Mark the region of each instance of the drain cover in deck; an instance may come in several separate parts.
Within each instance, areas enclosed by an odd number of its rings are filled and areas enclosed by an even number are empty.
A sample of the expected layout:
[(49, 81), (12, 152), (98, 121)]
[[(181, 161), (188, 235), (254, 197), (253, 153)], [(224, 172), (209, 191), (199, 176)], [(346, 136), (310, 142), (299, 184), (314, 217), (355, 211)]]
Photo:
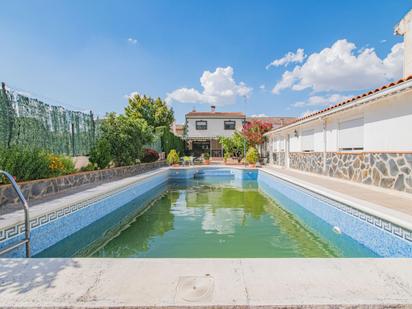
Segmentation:
[(177, 285), (176, 296), (177, 301), (181, 300), (189, 302), (200, 302), (207, 301), (211, 300), (214, 288), (214, 278), (208, 274), (204, 276), (184, 276), (180, 277)]

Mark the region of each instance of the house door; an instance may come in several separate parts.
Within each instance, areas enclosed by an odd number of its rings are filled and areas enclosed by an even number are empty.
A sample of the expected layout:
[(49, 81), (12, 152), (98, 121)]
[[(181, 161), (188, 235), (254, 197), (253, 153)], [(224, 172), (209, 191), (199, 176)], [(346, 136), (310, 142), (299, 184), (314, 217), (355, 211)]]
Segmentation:
[(192, 144), (193, 154), (195, 157), (199, 157), (200, 156), (204, 153), (210, 153), (210, 141), (193, 141)]

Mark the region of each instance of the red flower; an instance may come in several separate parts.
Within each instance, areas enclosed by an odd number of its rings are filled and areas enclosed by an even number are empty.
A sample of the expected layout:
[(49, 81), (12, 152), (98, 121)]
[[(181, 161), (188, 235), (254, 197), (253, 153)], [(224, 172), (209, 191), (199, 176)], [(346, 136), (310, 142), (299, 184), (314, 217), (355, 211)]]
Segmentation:
[(272, 126), (272, 124), (271, 123), (260, 120), (251, 120), (253, 121), (246, 122), (243, 126), (242, 133), (247, 140), (251, 146), (254, 146), (262, 144), (264, 142), (264, 138), (263, 134), (271, 130)]

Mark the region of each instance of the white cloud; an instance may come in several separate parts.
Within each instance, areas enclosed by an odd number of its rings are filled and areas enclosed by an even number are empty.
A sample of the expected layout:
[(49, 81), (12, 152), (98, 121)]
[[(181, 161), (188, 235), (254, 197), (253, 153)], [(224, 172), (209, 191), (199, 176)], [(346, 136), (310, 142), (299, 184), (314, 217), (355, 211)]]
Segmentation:
[(136, 45), (138, 43), (137, 39), (131, 38), (131, 37), (127, 39), (129, 40), (127, 40), (129, 44)]
[(317, 95), (309, 97), (306, 101), (299, 101), (293, 104), (294, 107), (318, 106), (326, 106), (335, 104), (342, 101), (346, 100), (353, 96), (347, 96), (339, 94), (334, 94), (330, 95), (322, 96)]
[(219, 67), (213, 72), (204, 71), (200, 79), (200, 82), (203, 90), (199, 91), (193, 88), (181, 88), (177, 89), (172, 92), (167, 94), (166, 98), (166, 102), (170, 103), (174, 101), (184, 103), (202, 103), (218, 105), (225, 105), (234, 103), (237, 97), (247, 97), (251, 94), (252, 89), (242, 82), (236, 83), (233, 77), (234, 72), (232, 67), (229, 66), (225, 68)]
[(263, 113), (259, 114), (254, 114), (249, 117), (255, 118), (264, 117), (269, 117), (269, 116)]
[(266, 86), (263, 84), (259, 86), (259, 89), (264, 90), (266, 89)]
[(281, 58), (273, 60), (271, 63), (266, 66), (266, 69), (269, 69), (271, 67), (286, 66), (291, 63), (302, 63), (306, 57), (304, 53), (304, 49), (299, 48), (296, 52), (297, 53), (289, 52), (286, 54)]
[(345, 91), (360, 90), (374, 87), (386, 83), (390, 80), (400, 78), (402, 74), (403, 50), (403, 43), (399, 43), (393, 46), (390, 53), (382, 60), (371, 47), (356, 51), (356, 45), (344, 39), (336, 42), (330, 47), (324, 49), (318, 53), (311, 54), (303, 64), (295, 66), (293, 70), (284, 72), (280, 81), (276, 84), (272, 90), (273, 93), (277, 94), (284, 89), (290, 88), (296, 91), (307, 89), (311, 89), (316, 92), (327, 91)]
[(141, 94), (139, 92), (135, 91), (127, 95), (124, 95), (123, 98), (128, 99), (134, 97), (135, 95), (139, 95), (140, 96)]
[(385, 39), (383, 39), (379, 42), (382, 43), (386, 43), (388, 41)]

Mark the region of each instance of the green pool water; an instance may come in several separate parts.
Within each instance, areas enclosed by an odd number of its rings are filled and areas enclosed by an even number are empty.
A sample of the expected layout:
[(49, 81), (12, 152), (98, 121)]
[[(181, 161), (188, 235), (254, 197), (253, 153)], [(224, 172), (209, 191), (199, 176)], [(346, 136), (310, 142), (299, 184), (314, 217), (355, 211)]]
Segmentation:
[(183, 184), (173, 184), (154, 201), (151, 207), (142, 214), (131, 219), (117, 230), (116, 235), (107, 239), (97, 248), (87, 254), (94, 257), (151, 257), (184, 258), (285, 257), (357, 257), (374, 255), (370, 250), (348, 237), (334, 233), (332, 227), (308, 212), (301, 209), (295, 214), (289, 210), (297, 205), (281, 205), (259, 191), (255, 181), (238, 183), (198, 180), (194, 180)]

